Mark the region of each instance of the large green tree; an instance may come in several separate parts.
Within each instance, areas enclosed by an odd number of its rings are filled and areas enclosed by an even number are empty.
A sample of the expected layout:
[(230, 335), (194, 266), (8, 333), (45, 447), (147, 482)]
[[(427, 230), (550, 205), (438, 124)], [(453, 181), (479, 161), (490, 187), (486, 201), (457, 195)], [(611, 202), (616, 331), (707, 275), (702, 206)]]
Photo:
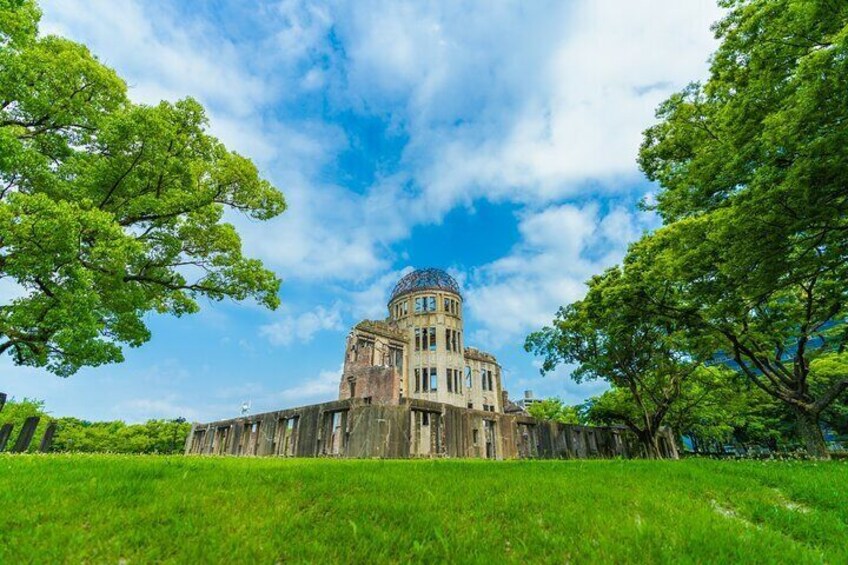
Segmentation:
[[(637, 284), (662, 284), (662, 300), (654, 293), (645, 293), (645, 304), (655, 318), (672, 321), (691, 337), (710, 345), (718, 360), (742, 373), (758, 388), (786, 405), (796, 418), (796, 432), (810, 454), (827, 458), (828, 453), (820, 428), (820, 416), (845, 391), (847, 375), (838, 360), (845, 345), (844, 325), (846, 288), (843, 280), (822, 269), (806, 277), (778, 284), (759, 277), (754, 265), (747, 274), (733, 265), (745, 250), (731, 227), (736, 209), (724, 209), (697, 217), (677, 221), (633, 245), (625, 261), (625, 277)], [(755, 243), (751, 241), (746, 261), (756, 262)], [(771, 283), (775, 287), (764, 291)]]
[(687, 324), (693, 333), (713, 338), (716, 344), (758, 388), (785, 404), (795, 414), (797, 431), (811, 455), (828, 456), (819, 426), (821, 415), (848, 387), (848, 375), (816, 371), (812, 362), (823, 355), (836, 355), (845, 348), (848, 289), (848, 97), (848, 3), (829, 0), (725, 0), (728, 14), (714, 27), (721, 44), (712, 61), (709, 79), (703, 84), (693, 84), (664, 103), (658, 111), (659, 123), (646, 131), (640, 155), (641, 168), (660, 185), (655, 207), (668, 226), (632, 251), (630, 274), (643, 279), (666, 280), (682, 306), (679, 310), (657, 309), (657, 314)]
[(274, 217), (286, 208), (282, 194), (261, 177), (251, 161), (228, 150), (207, 132), (207, 120), (202, 106), (192, 99), (146, 107), (129, 101), (124, 82), (81, 45), (56, 36), (38, 36), (39, 10), (32, 0), (0, 0), (0, 279), (18, 287), (22, 296), (0, 303), (0, 353), (9, 352), (17, 364), (43, 366), (64, 377), (82, 366), (121, 361), (123, 345), (138, 346), (150, 338), (143, 317), (150, 311), (180, 315), (198, 310), (197, 297), (255, 299), (271, 309), (278, 305), (279, 279), (256, 260), (243, 256), (240, 238), (232, 225), (222, 220), (225, 209), (233, 209), (259, 221)]
[(615, 267), (589, 280), (587, 297), (559, 310), (552, 326), (528, 336), (524, 348), (543, 358), (542, 374), (549, 372), (561, 364), (577, 364), (570, 377), (577, 382), (588, 380), (605, 380), (618, 392), (613, 400), (619, 409), (625, 401), (627, 408), (618, 410), (616, 422), (625, 424), (638, 436), (648, 456), (660, 458), (662, 454), (658, 440), (658, 434), (672, 406), (680, 400), (691, 379), (696, 378), (703, 369), (698, 355), (697, 342), (689, 340), (683, 332), (679, 331), (674, 320), (652, 316), (645, 307), (642, 289), (624, 278), (622, 268)]

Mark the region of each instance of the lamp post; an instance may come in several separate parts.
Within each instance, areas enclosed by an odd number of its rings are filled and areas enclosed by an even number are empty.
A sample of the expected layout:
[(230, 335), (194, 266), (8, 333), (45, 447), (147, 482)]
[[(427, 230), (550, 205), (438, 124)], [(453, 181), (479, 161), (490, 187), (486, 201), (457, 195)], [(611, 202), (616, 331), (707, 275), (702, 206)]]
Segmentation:
[(181, 424), (186, 422), (186, 418), (180, 417), (172, 421), (175, 425), (173, 430), (172, 449), (172, 453), (176, 451), (176, 443), (177, 435), (179, 428)]

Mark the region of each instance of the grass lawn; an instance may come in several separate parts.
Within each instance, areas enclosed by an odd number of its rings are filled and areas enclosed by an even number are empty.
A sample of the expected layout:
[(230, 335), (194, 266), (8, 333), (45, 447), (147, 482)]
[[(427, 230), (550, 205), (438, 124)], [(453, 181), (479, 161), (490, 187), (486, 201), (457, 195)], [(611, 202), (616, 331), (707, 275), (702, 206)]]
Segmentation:
[(302, 460), (135, 456), (31, 455), (0, 455), (0, 563), (87, 562), (91, 563), (204, 562), (368, 561), (539, 562), (593, 561), (618, 562), (848, 562), (848, 462), (619, 461), (404, 461)]

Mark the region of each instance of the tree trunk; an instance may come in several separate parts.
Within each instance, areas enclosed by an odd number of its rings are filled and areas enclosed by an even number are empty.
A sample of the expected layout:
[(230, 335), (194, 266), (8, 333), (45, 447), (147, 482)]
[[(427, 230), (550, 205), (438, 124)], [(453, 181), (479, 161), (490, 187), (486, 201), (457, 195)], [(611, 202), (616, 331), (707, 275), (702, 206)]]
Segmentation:
[(819, 421), (819, 413), (801, 408), (794, 408), (796, 420), (796, 432), (799, 438), (802, 442), (808, 454), (812, 457), (824, 459), (830, 459), (830, 455), (822, 433)]
[(658, 439), (657, 434), (653, 433), (649, 430), (643, 430), (638, 434), (640, 442), (641, 442), (645, 450), (646, 458), (651, 459), (661, 459), (663, 458)]

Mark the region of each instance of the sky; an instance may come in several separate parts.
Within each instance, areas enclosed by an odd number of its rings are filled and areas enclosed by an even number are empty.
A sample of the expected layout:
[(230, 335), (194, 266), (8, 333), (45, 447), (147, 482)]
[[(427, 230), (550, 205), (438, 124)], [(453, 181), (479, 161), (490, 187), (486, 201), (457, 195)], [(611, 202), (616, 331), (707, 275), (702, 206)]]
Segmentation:
[(386, 318), (386, 301), (396, 280), (414, 268), (439, 267), (453, 275), (463, 288), (466, 343), (495, 354), (501, 362), (504, 388), (517, 398), (527, 389), (576, 404), (604, 390), (602, 382), (573, 383), (568, 366), (542, 377), (539, 360), (522, 350), (525, 335), (550, 323), (559, 307), (583, 297), (586, 279), (621, 260), (628, 244), (659, 224), (655, 216), (636, 207), (655, 190), (635, 164), (642, 131), (653, 123), (656, 105), (688, 83), (705, 78), (716, 43), (709, 26), (722, 15), (713, 0), (420, 1), (370, 0), (315, 2), (296, 0), (52, 0), (43, 2), (42, 33), (61, 35), (82, 43), (126, 80), (133, 101), (149, 104), (192, 96), (207, 107), (211, 132), (232, 149), (254, 160), (262, 174), (284, 193), (289, 209), (273, 221), (259, 222), (233, 214), (226, 216), (242, 233), (245, 254), (259, 258), (283, 279), (280, 309), (270, 312), (250, 303), (202, 301), (201, 313), (181, 318), (149, 314), (152, 339), (140, 348), (127, 350), (125, 363), (85, 369), (65, 380), (40, 369), (15, 367), (7, 357), (0, 361), (0, 389), (17, 398), (43, 398), (50, 413), (93, 420), (175, 418), (203, 421), (236, 416), (246, 401), (253, 413), (330, 400), (337, 397), (345, 337), (358, 320)]

